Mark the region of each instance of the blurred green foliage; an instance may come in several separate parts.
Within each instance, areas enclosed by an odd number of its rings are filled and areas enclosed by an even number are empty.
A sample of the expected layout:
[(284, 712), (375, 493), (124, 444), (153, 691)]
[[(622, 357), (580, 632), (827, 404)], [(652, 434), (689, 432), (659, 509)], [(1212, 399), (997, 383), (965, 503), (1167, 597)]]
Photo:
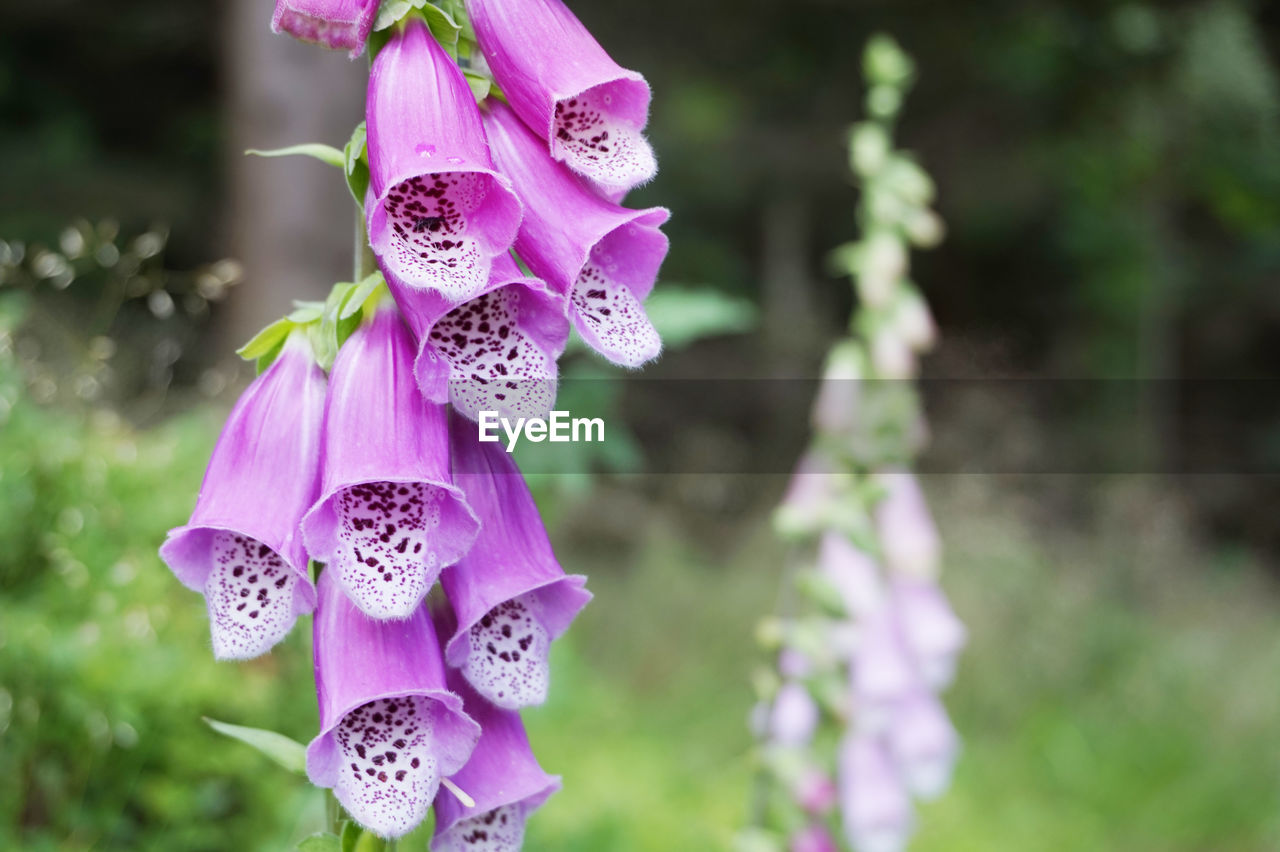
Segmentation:
[(262, 770), (261, 757), (230, 747), (199, 721), (202, 714), (263, 722), (304, 738), (314, 724), (314, 699), (300, 686), (309, 679), (305, 631), (299, 631), (281, 653), (247, 667), (214, 664), (199, 599), (179, 586), (158, 562), (155, 550), (168, 528), (184, 522), (217, 425), (202, 412), (146, 434), (136, 433), (107, 410), (61, 410), (37, 406), (27, 397), (12, 351), (16, 301), (9, 296), (0, 307), (0, 631), (0, 847), (15, 849), (251, 849), (262, 842), (264, 827), (289, 824), (278, 819), (281, 807), (296, 809), (302, 793), (280, 773)]
[[(934, 477), (927, 481), (949, 549), (947, 584), (974, 639), (948, 702), (967, 744), (952, 793), (921, 813), (920, 850), (1273, 849), (1280, 841), (1274, 743), (1280, 735), (1280, 698), (1269, 685), (1280, 660), (1276, 595), (1239, 556), (1208, 554), (1189, 541), (1175, 506), (1144, 482), (1107, 481), (1095, 484), (1101, 520), (1084, 529), (1042, 524), (1040, 498), (990, 477)], [(200, 598), (177, 583), (155, 556), (165, 530), (185, 519), (223, 412), (200, 409), (143, 433), (105, 410), (36, 405), (27, 395), (12, 352), (17, 302), (0, 301), (0, 778), (0, 849), (287, 849), (326, 824), (320, 794), (246, 745), (224, 739), (201, 722), (203, 716), (280, 731), (305, 743), (316, 725), (305, 620), (273, 655), (245, 665), (213, 662)], [(735, 525), (729, 548), (706, 548), (677, 505), (638, 504), (632, 479), (620, 487), (604, 482), (586, 497), (560, 496), (554, 535), (567, 570), (589, 572), (596, 600), (554, 652), (552, 700), (526, 714), (531, 737), (547, 770), (564, 775), (565, 787), (530, 824), (528, 848), (570, 852), (726, 849), (744, 817), (752, 768), (746, 725), (754, 623), (772, 604), (782, 555), (761, 515)], [(736, 486), (775, 492), (783, 483), (761, 476)], [(400, 848), (426, 849), (422, 831)]]

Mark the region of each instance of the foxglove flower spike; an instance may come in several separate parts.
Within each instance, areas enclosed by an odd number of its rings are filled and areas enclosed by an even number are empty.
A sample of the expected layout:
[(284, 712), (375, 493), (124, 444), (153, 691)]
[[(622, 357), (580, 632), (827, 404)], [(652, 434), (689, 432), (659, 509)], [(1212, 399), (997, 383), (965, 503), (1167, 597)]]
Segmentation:
[(307, 748), (307, 774), (314, 785), (333, 789), (341, 805), (358, 823), (382, 837), (400, 837), (422, 822), (438, 790), (440, 778), (457, 772), (466, 763), (480, 735), (480, 727), (464, 712), (461, 699), (447, 689), (437, 636), (426, 606), (417, 608), (406, 621), (386, 622), (369, 619), (345, 596), (333, 571), (325, 570), (319, 578), (319, 602), (314, 624), (315, 675), (320, 713), (320, 731)]
[(561, 0), (468, 0), (468, 9), (482, 52), (499, 86), (516, 113), (535, 134), (552, 157), (595, 182), (602, 191), (614, 196), (652, 178), (657, 168), (653, 152), (642, 132), (646, 124), (651, 90), (642, 76), (615, 63)]
[(372, 202), (365, 206), (370, 245), (386, 269), (408, 287), (435, 290), (456, 303), (473, 297), (486, 287), (493, 258), (511, 248), (521, 216), (520, 203), (506, 179), (493, 169), (475, 101), (463, 73), (430, 34), (421, 18), (409, 18), (376, 57), (371, 70), (366, 103), (367, 137)]
[(459, 669), (479, 694), (500, 707), (514, 709), (544, 702), (548, 684), (548, 654), (550, 642), (562, 634), (592, 596), (584, 589), (585, 577), (565, 575), (556, 558), (522, 475), (498, 443), (479, 444), (476, 425), (461, 417), (452, 417), (450, 428), (454, 479), (481, 520), (481, 531), (468, 555), (441, 575), (441, 582), (455, 614), (457, 629), (446, 645), (446, 662)]
[(358, 606), (373, 618), (407, 618), (414, 613), (444, 567), (458, 560), (474, 540), (479, 523), (449, 474), (446, 410), (423, 399), (413, 378), (414, 342), (391, 300), (384, 300), (341, 348), (331, 373), (325, 419), (323, 487), (320, 498), (304, 518), (302, 528), (311, 558), (326, 563)]
[(299, 521), (318, 491), (320, 443), (326, 382), (323, 372), (315, 365), (304, 334), (293, 334), (278, 358), (242, 395), (228, 419), (211, 458), (194, 511), (187, 525), (171, 531), (159, 554), (185, 585), (206, 595), (214, 653), (218, 659), (248, 659), (266, 652), (289, 632), (298, 615), (313, 611), (316, 596), (307, 571), (308, 563), (298, 531)]

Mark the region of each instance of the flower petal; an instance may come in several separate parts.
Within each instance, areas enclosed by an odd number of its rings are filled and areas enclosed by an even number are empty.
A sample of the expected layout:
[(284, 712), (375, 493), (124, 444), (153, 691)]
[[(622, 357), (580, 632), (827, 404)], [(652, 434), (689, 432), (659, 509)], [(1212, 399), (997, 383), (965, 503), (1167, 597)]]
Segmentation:
[(507, 100), (552, 156), (597, 183), (604, 193), (617, 194), (654, 177), (657, 162), (648, 143), (641, 134), (646, 123), (651, 91), (641, 75), (616, 64), (560, 0), (527, 0), (518, 4), (501, 0), (472, 0), (467, 5), (483, 54)]
[(307, 774), (314, 785), (333, 788), (344, 808), (362, 825), (383, 836), (402, 836), (422, 821), (436, 795), (439, 777), (456, 772), (465, 764), (480, 735), (480, 728), (463, 710), (460, 698), (448, 690), (436, 632), (425, 607), (419, 607), (406, 621), (390, 622), (369, 619), (347, 598), (333, 572), (325, 570), (319, 579), (319, 601), (314, 627), (315, 666), (321, 730), (307, 748)]
[(511, 247), (521, 216), (521, 205), (505, 178), (493, 169), (474, 98), (462, 72), (429, 33), (423, 21), (412, 17), (378, 54), (371, 69), (366, 108), (371, 203), (365, 204), (370, 244), (382, 263), (408, 287), (432, 289), (461, 302), (485, 288), (493, 258)]
[(592, 596), (583, 589), (585, 577), (566, 576), (555, 558), (535, 506), (518, 468), (497, 444), (479, 444), (475, 424), (456, 416), (450, 424), (454, 477), (481, 519), (482, 529), (470, 553), (440, 577), (456, 618), (457, 627), (445, 650), (450, 666), (462, 669), (472, 686), (491, 702), (512, 709), (541, 701), (546, 695), (546, 653), (550, 642), (563, 633)]
[[(296, 616), (312, 611), (316, 600), (298, 527), (300, 519), (319, 491), (319, 462), (326, 382), (324, 374), (315, 364), (303, 335), (290, 337), (278, 359), (246, 389), (227, 420), (211, 459), (189, 524), (171, 531), (159, 554), (184, 585), (206, 595), (216, 655), (219, 659), (245, 659), (265, 652), (288, 632)], [(260, 596), (265, 592), (268, 606), (265, 611)]]
[(658, 355), (662, 343), (640, 305), (653, 286), (669, 244), (659, 228), (670, 215), (664, 208), (629, 210), (596, 196), (564, 166), (548, 157), (545, 148), (508, 106), (495, 102), (484, 109), (483, 120), (496, 164), (510, 177), (526, 211), (516, 243), (517, 254), (556, 292), (566, 297), (577, 328), (587, 342), (615, 363), (634, 368)]
[(323, 494), (303, 520), (302, 529), (311, 557), (328, 564), (363, 611), (376, 618), (403, 618), (412, 614), (443, 568), (463, 556), (475, 537), (479, 524), (450, 475), (445, 410), (424, 400), (411, 373), (415, 343), (389, 300), (344, 343), (332, 370), (326, 409)]

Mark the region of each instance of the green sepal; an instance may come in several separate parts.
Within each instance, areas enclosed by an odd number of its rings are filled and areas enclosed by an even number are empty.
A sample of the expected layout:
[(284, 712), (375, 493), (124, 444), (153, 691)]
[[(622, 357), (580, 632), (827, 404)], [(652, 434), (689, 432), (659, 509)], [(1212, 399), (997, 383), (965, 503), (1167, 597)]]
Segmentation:
[(294, 301), (295, 310), (287, 315), (286, 319), (299, 325), (303, 325), (320, 320), (323, 313), (324, 303), (311, 301)]
[(344, 320), (354, 317), (364, 309), (372, 296), (379, 286), (384, 284), (385, 280), (380, 272), (374, 272), (352, 288), (343, 300), (338, 314), (339, 320)]
[(300, 743), (282, 734), (272, 731), (235, 725), (204, 717), (204, 722), (219, 733), (248, 744), (286, 769), (300, 775), (306, 775), (305, 747)]
[[(433, 36), (453, 59), (458, 57), (458, 42), (463, 29), (454, 16), (440, 6), (421, 0), (384, 0), (373, 25), (373, 33), (380, 33), (389, 29), (415, 12), (423, 18)], [(378, 39), (378, 48), (382, 47), (382, 39)]]
[(300, 852), (342, 852), (341, 838), (337, 835), (330, 833), (318, 833), (309, 836), (298, 843), (295, 848)]
[(260, 149), (249, 149), (245, 151), (246, 155), (251, 155), (265, 157), (279, 157), (296, 155), (309, 156), (322, 162), (335, 167), (342, 168), (344, 164), (343, 152), (331, 146), (319, 143), (306, 143), (277, 149), (264, 150)]
[(372, 32), (379, 33), (391, 27), (406, 16), (416, 7), (413, 0), (383, 0), (380, 7), (372, 28)]
[(447, 11), (432, 3), (423, 3), (419, 6), (419, 10), (426, 22), (432, 34), (450, 56), (456, 60), (458, 55), (458, 44), (462, 29), (461, 25)]
[(355, 128), (343, 151), (343, 166), (348, 186), (357, 205), (363, 208), (366, 194), (370, 180), (369, 164), (365, 155), (367, 138), (366, 122), (360, 122)]
[(807, 570), (798, 573), (796, 577), (796, 587), (803, 596), (812, 601), (826, 614), (839, 618), (851, 616), (838, 589), (829, 577), (814, 570)]
[(463, 69), (463, 73), (466, 80), (477, 103), (484, 101), (490, 94), (493, 89), (493, 81), (487, 76), (468, 69)]
[(335, 285), (324, 305), (323, 312), (318, 324), (312, 327), (312, 342), (317, 361), (322, 369), (329, 370), (336, 359), (338, 351), (359, 325), (365, 308), (380, 298), (380, 289), (386, 285), (381, 272), (375, 272), (358, 283), (340, 283)]

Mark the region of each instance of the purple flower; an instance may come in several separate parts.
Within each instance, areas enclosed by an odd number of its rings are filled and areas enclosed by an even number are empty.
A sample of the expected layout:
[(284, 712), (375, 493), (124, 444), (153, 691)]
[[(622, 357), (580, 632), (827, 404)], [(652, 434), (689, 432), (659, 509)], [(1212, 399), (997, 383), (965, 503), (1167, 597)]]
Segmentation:
[(484, 109), (483, 119), (495, 164), (510, 178), (526, 210), (516, 243), (516, 252), (552, 289), (566, 297), (578, 331), (591, 346), (613, 362), (634, 368), (657, 356), (662, 345), (641, 304), (651, 290), (669, 245), (659, 228), (670, 215), (664, 208), (629, 210), (598, 197), (564, 166), (548, 157), (544, 146), (506, 105), (495, 101)]
[(332, 49), (348, 49), (353, 59), (363, 51), (379, 5), (378, 0), (277, 0), (271, 24), (272, 30), (277, 33), (283, 31), (303, 41), (317, 43)]
[(289, 632), (298, 615), (313, 611), (316, 593), (307, 574), (308, 563), (298, 531), (299, 521), (318, 491), (320, 438), (326, 382), (324, 374), (314, 362), (304, 335), (296, 334), (289, 339), (277, 360), (248, 387), (229, 416), (212, 456), (189, 524), (171, 531), (159, 554), (185, 585), (205, 595), (209, 613), (214, 655), (219, 659), (248, 659), (266, 652)]
[(555, 557), (532, 498), (518, 469), (498, 444), (479, 444), (476, 425), (460, 417), (453, 417), (450, 428), (454, 479), (481, 520), (481, 534), (463, 559), (443, 573), (441, 581), (456, 618), (457, 629), (446, 645), (446, 658), (482, 696), (500, 707), (512, 709), (544, 702), (548, 686), (548, 654), (550, 642), (562, 634), (592, 596), (584, 590), (585, 576), (566, 576)]
[(838, 852), (838, 848), (833, 838), (824, 826), (813, 824), (802, 829), (791, 836), (788, 846), (789, 852)]
[(434, 852), (474, 852), (478, 850), (504, 852), (521, 849), (527, 817), (560, 788), (560, 779), (545, 773), (534, 758), (519, 713), (497, 708), (475, 693), (455, 671), (449, 671), (448, 686), (463, 697), (465, 711), (481, 725), (482, 734), (466, 765), (449, 779), (474, 799), (475, 807), (466, 807), (450, 791), (440, 790), (435, 801), (436, 822), (431, 847)]
[(481, 49), (504, 95), (525, 124), (532, 129), (551, 156), (598, 184), (607, 193), (618, 193), (651, 179), (657, 170), (654, 154), (642, 134), (646, 122), (651, 91), (641, 74), (618, 66), (560, 0), (470, 0), (467, 5)]
[(842, 503), (852, 484), (852, 477), (840, 469), (830, 455), (820, 449), (810, 448), (799, 460), (775, 516), (775, 525), (784, 535), (801, 536), (816, 535), (831, 526), (839, 526), (847, 519), (849, 512)]
[(378, 54), (371, 69), (366, 108), (371, 202), (365, 205), (370, 244), (386, 268), (409, 287), (435, 289), (451, 300), (463, 301), (479, 293), (488, 283), (492, 259), (512, 246), (521, 217), (520, 203), (506, 178), (493, 170), (474, 97), (461, 71), (432, 37), (423, 21), (412, 17)]
[(940, 689), (950, 684), (954, 674), (956, 657), (967, 642), (967, 632), (935, 581), (902, 576), (892, 580), (892, 600), (904, 639), (918, 663), (922, 677), (931, 688)]
[(770, 732), (773, 740), (780, 745), (796, 747), (805, 745), (811, 740), (819, 721), (819, 710), (817, 704), (803, 684), (791, 680), (781, 687), (774, 699), (770, 719)]
[(458, 560), (474, 540), (479, 525), (459, 490), (450, 483), (446, 410), (423, 399), (412, 376), (414, 342), (391, 301), (385, 300), (343, 346), (332, 369), (325, 413), (323, 495), (303, 519), (303, 532), (311, 558), (325, 563), (359, 607), (374, 618), (404, 618), (412, 615), (444, 567)]
[(414, 376), (427, 399), (439, 403), (452, 402), (455, 408), (474, 420), (480, 411), (496, 411), (505, 418), (545, 417), (555, 402), (557, 379), (557, 361), (567, 342), (569, 327), (562, 298), (548, 290), (541, 280), (524, 276), (508, 253), (495, 258), (488, 285), (481, 294), (461, 304), (451, 303), (432, 291), (412, 291), (390, 275), (387, 281), (419, 343)]
[(307, 771), (312, 784), (333, 789), (339, 802), (357, 822), (381, 836), (396, 837), (409, 832), (423, 820), (437, 792), (441, 776), (451, 775), (465, 764), (480, 735), (480, 727), (464, 713), (461, 699), (447, 689), (437, 636), (426, 607), (419, 607), (407, 621), (387, 622), (370, 619), (344, 595), (333, 572), (326, 569), (319, 579), (319, 602), (314, 624), (314, 655), (321, 730), (307, 748)]
[(939, 700), (931, 693), (921, 690), (899, 704), (887, 734), (890, 750), (908, 788), (922, 799), (931, 800), (941, 795), (949, 785), (952, 772), (959, 748), (958, 736)]
[(811, 767), (803, 770), (792, 786), (792, 795), (796, 803), (809, 814), (819, 815), (828, 812), (836, 802), (837, 792), (834, 783), (825, 771)]
[(869, 731), (881, 731), (892, 718), (894, 703), (912, 693), (920, 686), (920, 678), (913, 659), (903, 640), (900, 628), (889, 606), (865, 617), (861, 622), (851, 670), (851, 682), (857, 706), (861, 729)]
[(818, 567), (821, 574), (827, 578), (839, 593), (847, 614), (851, 617), (866, 615), (881, 606), (885, 597), (878, 567), (872, 558), (853, 544), (842, 533), (832, 530), (824, 534), (819, 550)]
[(860, 852), (898, 852), (904, 848), (911, 831), (912, 819), (910, 800), (896, 767), (882, 744), (875, 739), (860, 735), (848, 735), (842, 743), (837, 757), (840, 792), (840, 803), (845, 833), (850, 844)]
[(937, 575), (941, 558), (941, 546), (938, 534), (917, 481), (912, 474), (899, 472), (882, 474), (878, 479), (888, 492), (876, 508), (875, 518), (886, 565), (894, 573), (916, 577), (929, 578)]

